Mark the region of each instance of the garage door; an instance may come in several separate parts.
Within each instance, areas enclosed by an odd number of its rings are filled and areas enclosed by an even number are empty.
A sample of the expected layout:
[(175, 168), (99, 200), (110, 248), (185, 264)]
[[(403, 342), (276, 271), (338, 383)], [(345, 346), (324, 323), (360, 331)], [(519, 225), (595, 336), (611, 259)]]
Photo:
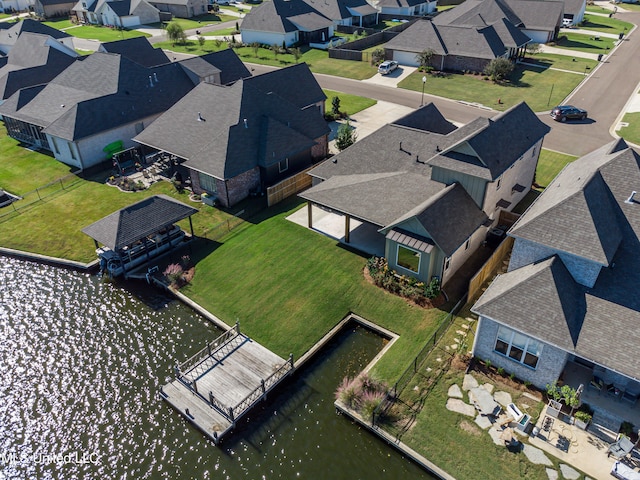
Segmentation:
[(411, 66), (418, 66), (419, 64), (416, 58), (416, 53), (412, 52), (394, 51), (393, 54), (393, 60), (397, 61), (400, 65)]

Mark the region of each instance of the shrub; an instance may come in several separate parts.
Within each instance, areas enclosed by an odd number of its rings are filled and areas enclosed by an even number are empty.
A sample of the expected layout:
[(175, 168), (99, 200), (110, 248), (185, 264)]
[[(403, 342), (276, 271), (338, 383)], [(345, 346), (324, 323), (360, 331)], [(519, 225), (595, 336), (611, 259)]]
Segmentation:
[(169, 281), (173, 285), (177, 284), (182, 278), (183, 272), (184, 274), (183, 267), (179, 264), (169, 264), (163, 273), (163, 274)]
[(585, 423), (589, 423), (592, 419), (592, 415), (586, 412), (579, 410), (575, 412), (575, 418)]
[(492, 81), (497, 82), (502, 80), (513, 72), (514, 66), (512, 62), (505, 58), (499, 57), (492, 60), (488, 63), (484, 69), (484, 74), (491, 77)]
[(634, 431), (634, 426), (631, 422), (625, 421), (623, 421), (620, 426), (619, 430), (619, 434), (620, 433), (630, 438), (633, 435)]
[(359, 410), (362, 416), (366, 418), (371, 418), (373, 414), (380, 405), (384, 399), (385, 395), (384, 393), (376, 391), (367, 391), (362, 394), (360, 399), (360, 403)]
[(487, 369), (490, 369), (492, 364), (490, 360), (488, 359), (486, 360), (485, 361), (485, 365)]
[(497, 373), (502, 376), (504, 376), (505, 372), (504, 368), (503, 367), (499, 367), (497, 370)]
[(425, 289), (425, 296), (430, 299), (435, 299), (440, 293), (440, 283), (438, 279), (434, 277), (429, 284)]

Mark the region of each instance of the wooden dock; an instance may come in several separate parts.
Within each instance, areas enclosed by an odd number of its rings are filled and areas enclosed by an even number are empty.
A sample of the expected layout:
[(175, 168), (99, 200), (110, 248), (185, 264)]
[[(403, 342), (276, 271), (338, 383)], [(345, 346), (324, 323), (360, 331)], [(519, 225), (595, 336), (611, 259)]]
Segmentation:
[(238, 420), (294, 370), (293, 356), (285, 360), (240, 332), (239, 323), (209, 344), (189, 359), (176, 367), (176, 379), (160, 388), (160, 396), (217, 444), (223, 436), (234, 428)]

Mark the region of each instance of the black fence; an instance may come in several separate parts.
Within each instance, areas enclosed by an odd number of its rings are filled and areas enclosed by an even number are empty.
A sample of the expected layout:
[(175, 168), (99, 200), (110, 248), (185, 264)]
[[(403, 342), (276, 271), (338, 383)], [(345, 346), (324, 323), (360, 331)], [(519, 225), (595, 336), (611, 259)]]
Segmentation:
[[(417, 20), (414, 16), (412, 21), (400, 24), (385, 30), (381, 31), (359, 27), (338, 26), (338, 31), (344, 33), (353, 33), (363, 31), (368, 34), (365, 36), (329, 49), (329, 58), (357, 61), (370, 61), (371, 57), (370, 52), (363, 51), (377, 45), (382, 45), (390, 40), (406, 29)], [(342, 32), (343, 28), (346, 31)]]

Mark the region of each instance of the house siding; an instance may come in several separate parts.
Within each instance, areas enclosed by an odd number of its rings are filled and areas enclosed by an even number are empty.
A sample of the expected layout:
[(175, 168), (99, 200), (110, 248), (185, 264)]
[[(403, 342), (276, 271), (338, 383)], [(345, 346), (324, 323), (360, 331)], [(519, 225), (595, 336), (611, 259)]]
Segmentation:
[(546, 385), (551, 383), (558, 379), (569, 357), (569, 353), (556, 347), (543, 342), (542, 350), (535, 370), (500, 354), (494, 351), (498, 330), (500, 324), (486, 317), (481, 316), (479, 322), (473, 350), (473, 355), (477, 358), (490, 361), (492, 365), (503, 368), (509, 374), (514, 373), (516, 377), (524, 381), (528, 381), (537, 388), (545, 389)]
[(248, 197), (250, 191), (260, 186), (260, 171), (259, 167), (256, 167), (224, 182), (217, 182), (218, 190), (218, 199), (221, 204), (226, 207), (230, 207)]
[(449, 185), (456, 183), (460, 183), (475, 202), (479, 208), (482, 208), (485, 195), (485, 191), (487, 187), (487, 181), (477, 177), (435, 166), (433, 166), (432, 169), (431, 179), (435, 181)]
[(418, 274), (397, 264), (397, 258), (398, 244), (408, 248), (412, 248), (387, 239), (385, 245), (385, 257), (391, 269), (395, 270), (398, 274), (410, 276), (417, 278), (425, 283), (429, 281), (431, 277), (431, 272), (433, 268), (433, 262), (434, 258), (433, 251), (430, 253), (420, 252), (421, 255)]
[(571, 254), (553, 249), (544, 245), (520, 238), (516, 237), (513, 248), (509, 265), (509, 272), (521, 267), (547, 258), (557, 253), (576, 282), (588, 287), (593, 287), (599, 275), (602, 265)]
[(441, 276), (441, 281), (442, 285), (446, 284), (456, 272), (471, 256), (482, 244), (486, 237), (487, 228), (483, 227), (479, 227), (469, 238), (470, 242), (469, 248), (465, 249), (465, 242), (451, 255), (450, 260), (449, 268), (444, 271), (444, 263), (443, 261), (439, 269), (443, 270)]
[(247, 30), (241, 29), (241, 39), (244, 44), (250, 44), (256, 42), (265, 45), (272, 45), (274, 44), (281, 45), (283, 40), (287, 46), (292, 46), (298, 42), (298, 37), (297, 32), (282, 33)]
[(157, 9), (150, 4), (146, 2), (140, 2), (140, 4), (136, 7), (132, 13), (138, 17), (140, 24), (146, 24), (157, 23), (160, 21), (158, 8)]

